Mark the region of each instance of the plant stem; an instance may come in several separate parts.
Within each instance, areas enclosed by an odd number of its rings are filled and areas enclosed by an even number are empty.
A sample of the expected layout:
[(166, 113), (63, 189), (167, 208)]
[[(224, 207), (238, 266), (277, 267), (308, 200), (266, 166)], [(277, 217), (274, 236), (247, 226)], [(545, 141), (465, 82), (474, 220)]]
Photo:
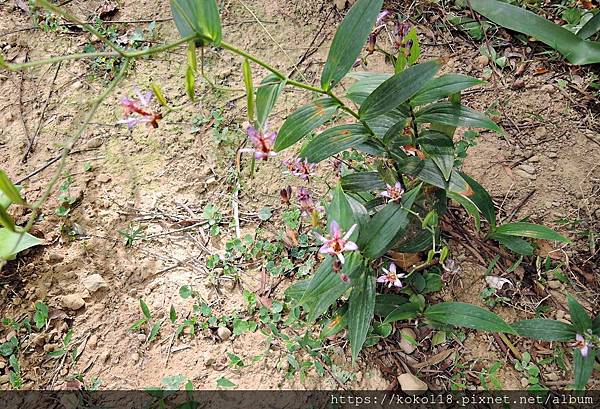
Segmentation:
[(109, 40), (97, 30), (92, 26), (88, 23), (79, 21), (75, 16), (67, 12), (61, 8), (51, 3), (46, 0), (35, 0), (36, 4), (74, 23), (75, 24), (79, 25), (87, 31), (93, 34), (100, 40), (120, 55), (124, 57), (126, 56), (125, 51), (114, 43)]
[[(266, 69), (275, 75), (287, 84), (299, 88), (326, 95), (332, 98), (335, 102), (339, 104), (342, 109), (360, 121), (360, 116), (330, 91), (327, 91), (303, 82), (291, 79), (277, 69), (249, 53), (233, 45), (226, 42), (221, 42), (220, 46), (225, 49), (239, 55), (252, 61)], [(369, 127), (365, 124), (367, 128)]]
[[(94, 52), (90, 53), (79, 53), (53, 57), (46, 59), (17, 64), (5, 63), (6, 68), (12, 71), (17, 71), (34, 67), (47, 64), (51, 64), (69, 60), (75, 60), (102, 57), (120, 57), (121, 54), (114, 52)], [(191, 35), (174, 42), (142, 50), (132, 51), (126, 51), (124, 57), (130, 59), (139, 58), (147, 55), (151, 55), (170, 50), (176, 48), (185, 43), (198, 37), (194, 35)]]

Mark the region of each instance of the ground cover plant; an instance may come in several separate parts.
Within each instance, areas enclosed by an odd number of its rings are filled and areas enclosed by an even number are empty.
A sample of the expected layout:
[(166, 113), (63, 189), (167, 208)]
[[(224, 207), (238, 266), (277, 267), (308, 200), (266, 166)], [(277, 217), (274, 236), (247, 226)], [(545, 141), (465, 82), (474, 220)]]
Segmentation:
[[(485, 129), (502, 134), (504, 130), (487, 116), (461, 104), (461, 91), (481, 83), (478, 79), (458, 74), (439, 74), (443, 63), (434, 60), (422, 61), (416, 29), (403, 24), (377, 0), (359, 0), (353, 5), (335, 34), (318, 86), (291, 78), (253, 54), (222, 40), (219, 10), (216, 1), (172, 0), (172, 15), (182, 39), (171, 43), (139, 50), (116, 44), (96, 29), (45, 0), (38, 0), (37, 5), (81, 26), (96, 36), (110, 51), (96, 51), (16, 64), (3, 62), (3, 67), (12, 71), (83, 58), (117, 58), (122, 60), (113, 81), (94, 103), (81, 127), (62, 149), (62, 167), (99, 106), (118, 85), (136, 59), (187, 46), (185, 88), (190, 100), (196, 99), (195, 82), (204, 76), (204, 47), (219, 47), (241, 57), (240, 75), (245, 79), (248, 124), (244, 127), (250, 146), (239, 150), (250, 162), (249, 178), (262, 163), (279, 160), (280, 152), (301, 146), (296, 156), (284, 162), (286, 171), (304, 181), (306, 186), (281, 191), (282, 202), (297, 202), (302, 216), (312, 227), (302, 240), (323, 255), (309, 277), (292, 285), (285, 291), (295, 318), (305, 325), (326, 319), (326, 337), (346, 329), (354, 362), (365, 345), (372, 345), (392, 332), (394, 323), (411, 320), (440, 331), (461, 327), (496, 333), (510, 346), (505, 334), (569, 343), (573, 348), (574, 388), (584, 389), (594, 367), (599, 320), (592, 317), (570, 296), (570, 323), (540, 318), (507, 322), (495, 314), (478, 306), (455, 302), (429, 303), (425, 295), (441, 290), (447, 275), (458, 274), (444, 237), (443, 222), (450, 200), (463, 206), (481, 235), (524, 257), (534, 255), (533, 238), (568, 243), (567, 239), (546, 227), (524, 220), (499, 224), (490, 194), (460, 168), (467, 147), (453, 141), (458, 128)], [(58, 172), (38, 201), (29, 205), (6, 175), (1, 173), (3, 241), (2, 258), (7, 260), (40, 242), (28, 233), (62, 174)], [(144, 126), (157, 128), (175, 112), (157, 81), (150, 91), (138, 89), (120, 101), (124, 114), (120, 124), (129, 128)], [(316, 98), (290, 114), (279, 129), (272, 129), (269, 118), (286, 86), (314, 93)], [(314, 195), (311, 180), (316, 169), (332, 157), (337, 157), (335, 172), (340, 175), (329, 180), (331, 198), (320, 202)], [(232, 327), (234, 334), (252, 330), (253, 324), (235, 317), (213, 317), (207, 305), (200, 300), (195, 308), (207, 320), (205, 325)], [(144, 300), (139, 301), (143, 317), (132, 326), (133, 332), (147, 327), (146, 344), (154, 341), (167, 320), (155, 320)], [(350, 70), (367, 62), (369, 53), (384, 53), (390, 66), (390, 74)], [(227, 271), (236, 251), (245, 254), (258, 247), (238, 241), (230, 245), (228, 257), (210, 261)], [(22, 228), (16, 225), (7, 210), (11, 204), (30, 210), (28, 223)], [(218, 235), (221, 216), (213, 206), (203, 209), (211, 235)], [(387, 51), (380, 48), (377, 41), (390, 22), (395, 47)], [(261, 312), (262, 323), (278, 322), (283, 305)], [(252, 72), (253, 64), (271, 71), (256, 87)], [(192, 333), (201, 322), (187, 319), (175, 328), (176, 337), (189, 327)], [(142, 231), (134, 227), (120, 233), (130, 247)], [(424, 259), (415, 264), (401, 263), (401, 255), (425, 253)], [(18, 339), (7, 341), (5, 351), (10, 358), (18, 348)], [(57, 358), (68, 355), (70, 335), (56, 353)], [(524, 358), (519, 367), (532, 375), (531, 359)], [(229, 356), (232, 367), (244, 367), (244, 363), (235, 355)], [(65, 215), (73, 203), (67, 195), (60, 212)], [(192, 288), (182, 288), (180, 295), (186, 299), (194, 295)], [(224, 388), (236, 386), (223, 377), (217, 385)], [(173, 326), (179, 321), (174, 308), (168, 315)], [(17, 387), (19, 370), (13, 359), (11, 365)], [(185, 384), (186, 379), (175, 379), (166, 386)], [(258, 216), (266, 221), (272, 216), (267, 209)], [(302, 373), (301, 364), (290, 359), (290, 365)], [(353, 81), (345, 91), (340, 85), (349, 79)], [(348, 162), (348, 154), (358, 159)]]

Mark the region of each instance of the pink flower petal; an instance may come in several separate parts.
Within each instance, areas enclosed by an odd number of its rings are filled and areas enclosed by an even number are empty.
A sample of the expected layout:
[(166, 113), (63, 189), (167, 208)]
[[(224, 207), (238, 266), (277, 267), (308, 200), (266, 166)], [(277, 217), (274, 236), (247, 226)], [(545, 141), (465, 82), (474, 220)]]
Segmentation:
[(396, 269), (396, 265), (394, 263), (390, 263), (389, 270), (391, 272), (394, 274), (396, 274), (397, 270)]
[(387, 282), (387, 276), (385, 275), (383, 275), (379, 277), (378, 276), (377, 281), (379, 283), (383, 283)]
[(332, 236), (332, 238), (340, 238), (341, 236), (341, 231), (338, 223), (334, 220), (332, 220), (330, 227), (330, 232)]
[(356, 228), (357, 226), (357, 224), (354, 224), (348, 231), (344, 236), (343, 238), (344, 240), (348, 240), (349, 239)]
[(358, 250), (358, 248), (357, 244), (351, 241), (347, 241), (344, 246), (344, 251), (354, 251)]
[(317, 232), (313, 232), (314, 236), (323, 243), (328, 243), (328, 240), (318, 233)]
[(589, 344), (587, 344), (580, 348), (581, 355), (584, 357), (587, 357), (589, 348), (588, 345)]

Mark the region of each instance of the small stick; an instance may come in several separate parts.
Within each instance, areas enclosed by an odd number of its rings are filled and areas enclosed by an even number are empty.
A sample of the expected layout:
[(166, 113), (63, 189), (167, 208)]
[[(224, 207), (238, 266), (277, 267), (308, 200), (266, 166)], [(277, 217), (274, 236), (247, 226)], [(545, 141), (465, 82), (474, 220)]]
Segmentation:
[(534, 189), (528, 193), (521, 201), (511, 212), (506, 219), (505, 222), (506, 223), (510, 222), (522, 207), (526, 204), (536, 191), (536, 189)]
[(43, 107), (37, 127), (35, 132), (31, 138), (29, 138), (29, 142), (21, 161), (22, 163), (26, 163), (29, 155), (33, 149), (34, 144), (36, 139), (40, 132), (45, 113), (49, 104), (50, 98), (53, 92), (54, 86), (55, 83), (62, 64), (62, 62), (59, 62), (52, 81), (50, 85), (50, 89), (47, 96), (44, 107)]

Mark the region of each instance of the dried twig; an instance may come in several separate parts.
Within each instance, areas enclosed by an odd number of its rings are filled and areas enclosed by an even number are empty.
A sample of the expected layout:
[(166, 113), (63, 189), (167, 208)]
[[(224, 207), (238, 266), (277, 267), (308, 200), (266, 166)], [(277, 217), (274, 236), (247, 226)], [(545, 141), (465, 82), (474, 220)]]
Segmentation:
[(54, 87), (56, 80), (62, 64), (62, 62), (59, 62), (51, 83), (49, 91), (44, 105), (41, 112), (37, 127), (33, 135), (29, 138), (29, 141), (23, 156), (21, 160), (22, 163), (26, 163), (27, 159), (33, 148), (35, 141), (41, 130), (41, 128), (44, 118)]

